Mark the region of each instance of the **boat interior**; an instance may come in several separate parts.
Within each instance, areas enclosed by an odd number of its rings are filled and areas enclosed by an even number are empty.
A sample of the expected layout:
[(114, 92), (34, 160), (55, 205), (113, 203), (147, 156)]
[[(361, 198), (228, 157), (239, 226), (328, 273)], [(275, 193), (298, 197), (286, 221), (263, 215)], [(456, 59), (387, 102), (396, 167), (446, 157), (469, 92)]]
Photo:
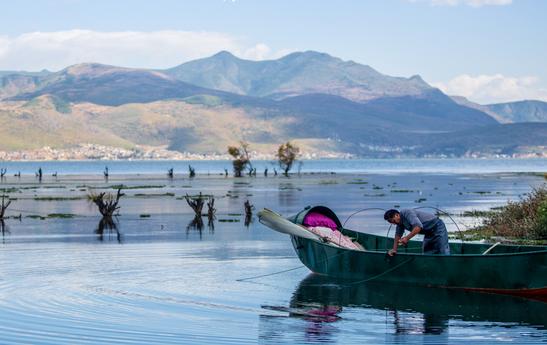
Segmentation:
[[(385, 252), (393, 247), (393, 238), (384, 236), (370, 234), (358, 231), (343, 228), (342, 224), (334, 212), (329, 208), (322, 206), (317, 206), (313, 207), (308, 207), (303, 211), (295, 216), (292, 220), (298, 223), (302, 222), (308, 213), (312, 212), (319, 213), (329, 218), (334, 222), (344, 235), (348, 236), (363, 246), (366, 251), (380, 251)], [(452, 255), (485, 255), (508, 254), (526, 253), (535, 252), (543, 252), (547, 251), (547, 246), (516, 245), (512, 244), (503, 244), (499, 242), (489, 243), (463, 242), (458, 240), (454, 240), (450, 242), (450, 250)], [(399, 247), (398, 252), (403, 253), (422, 254), (422, 241), (418, 240), (410, 240), (407, 246)], [(299, 217), (300, 213), (303, 216)]]

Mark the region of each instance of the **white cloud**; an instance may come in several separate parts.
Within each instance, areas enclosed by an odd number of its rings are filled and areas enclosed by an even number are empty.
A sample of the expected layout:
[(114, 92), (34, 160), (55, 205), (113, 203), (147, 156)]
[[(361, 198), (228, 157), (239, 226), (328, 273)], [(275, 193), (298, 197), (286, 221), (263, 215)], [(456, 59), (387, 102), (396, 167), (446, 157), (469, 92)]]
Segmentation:
[(463, 96), (477, 103), (484, 104), (507, 102), (528, 99), (533, 99), (547, 101), (547, 89), (540, 86), (538, 78), (533, 76), (515, 77), (507, 77), (501, 74), (472, 76), (465, 74), (456, 77), (446, 82), (431, 83), (440, 89), (446, 94)]
[(141, 32), (133, 31), (109, 32), (101, 32), (86, 30), (69, 30), (53, 32), (34, 32), (22, 34), (16, 37), (0, 36), (0, 70), (25, 70), (34, 71), (46, 68), (50, 70), (58, 70), (73, 64), (85, 62), (95, 62), (127, 67), (160, 68), (172, 67), (186, 61), (211, 55), (223, 50), (229, 51), (238, 56), (253, 59), (262, 59), (278, 57), (276, 53), (264, 43), (254, 44), (248, 44), (242, 40), (227, 34), (214, 32), (170, 31)]
[(432, 5), (437, 6), (455, 6), (463, 4), (474, 7), (479, 7), (491, 5), (499, 6), (512, 4), (512, 0), (407, 0), (414, 3), (419, 2), (428, 2)]

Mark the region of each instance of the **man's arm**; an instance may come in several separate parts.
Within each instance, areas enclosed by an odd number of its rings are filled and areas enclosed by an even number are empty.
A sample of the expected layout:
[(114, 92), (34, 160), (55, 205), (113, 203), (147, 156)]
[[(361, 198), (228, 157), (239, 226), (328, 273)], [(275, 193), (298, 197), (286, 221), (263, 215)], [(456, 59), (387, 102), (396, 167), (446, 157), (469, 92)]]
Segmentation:
[(388, 253), (391, 257), (392, 256), (397, 253), (397, 248), (401, 239), (401, 235), (397, 234), (394, 237), (394, 241), (393, 248), (388, 251)]
[(409, 235), (406, 236), (402, 238), (400, 238), (400, 243), (404, 245), (406, 245), (411, 238), (418, 234), (419, 234), (422, 229), (420, 226), (416, 225), (412, 230)]

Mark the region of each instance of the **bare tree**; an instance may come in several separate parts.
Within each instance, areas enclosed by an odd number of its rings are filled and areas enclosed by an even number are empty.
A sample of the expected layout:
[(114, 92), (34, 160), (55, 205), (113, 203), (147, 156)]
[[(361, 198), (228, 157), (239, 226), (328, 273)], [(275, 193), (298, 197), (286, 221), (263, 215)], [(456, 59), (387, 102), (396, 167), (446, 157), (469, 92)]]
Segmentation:
[(255, 207), (248, 201), (250, 200), (246, 200), (244, 203), (245, 215), (244, 225), (247, 226), (249, 226), (252, 220), (253, 210)]
[(188, 166), (189, 170), (189, 177), (191, 178), (195, 177), (195, 168), (194, 168), (190, 165)]
[(99, 211), (103, 217), (111, 218), (114, 214), (120, 207), (118, 204), (121, 197), (125, 195), (125, 194), (121, 192), (122, 188), (118, 188), (116, 196), (111, 193), (102, 192), (98, 194), (92, 194), (88, 195), (89, 200), (96, 204), (99, 209)]
[[(1, 198), (2, 198), (1, 203), (0, 216), (0, 220), (3, 220), (4, 218), (5, 212), (7, 208), (8, 208), (11, 203), (11, 200), (9, 200), (9, 196), (5, 195), (2, 195)], [(5, 199), (7, 196), (8, 200), (6, 204), (5, 202)]]
[(279, 146), (277, 154), (278, 161), (281, 168), (284, 172), (284, 176), (288, 176), (288, 173), (292, 167), (299, 153), (299, 148), (288, 141), (285, 143)]
[(215, 218), (216, 208), (214, 208), (215, 199), (212, 195), (208, 200), (207, 205), (208, 209), (207, 214), (209, 220), (209, 224)]
[(234, 158), (232, 162), (233, 166), (234, 174), (235, 177), (241, 177), (244, 170), (248, 167), (252, 167), (250, 160), (250, 156), (248, 150), (248, 143), (241, 141), (239, 147), (233, 146), (228, 146), (228, 153)]

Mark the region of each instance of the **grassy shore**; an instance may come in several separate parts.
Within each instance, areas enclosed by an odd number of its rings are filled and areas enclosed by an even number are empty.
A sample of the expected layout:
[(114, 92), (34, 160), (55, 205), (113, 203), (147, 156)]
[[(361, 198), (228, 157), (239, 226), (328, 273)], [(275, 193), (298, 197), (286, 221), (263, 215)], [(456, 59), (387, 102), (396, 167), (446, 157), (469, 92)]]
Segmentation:
[(493, 212), (488, 212), (483, 214), (484, 220), (482, 225), (464, 232), (466, 238), (475, 240), (488, 239), (529, 244), (534, 244), (547, 245), (547, 189), (544, 185), (534, 189), (518, 202), (510, 202), (505, 206)]

